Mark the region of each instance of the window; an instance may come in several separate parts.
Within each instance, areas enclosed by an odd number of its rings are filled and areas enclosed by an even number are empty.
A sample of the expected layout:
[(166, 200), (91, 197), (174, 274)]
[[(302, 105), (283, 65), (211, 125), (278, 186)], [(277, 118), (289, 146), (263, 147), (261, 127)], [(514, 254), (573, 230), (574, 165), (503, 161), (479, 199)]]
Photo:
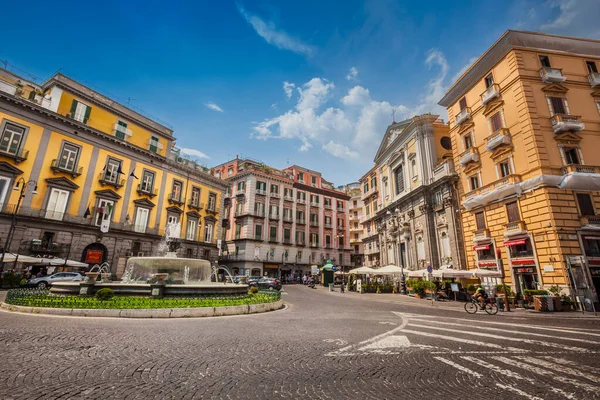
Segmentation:
[(331, 207), (331, 198), (326, 198), (325, 196), (324, 201), (324, 206), (327, 207)]
[(417, 259), (420, 260), (425, 260), (426, 256), (425, 255), (425, 244), (422, 238), (423, 237), (418, 237), (417, 240)]
[(411, 172), (413, 179), (417, 178), (418, 177), (417, 170), (416, 160), (414, 159), (412, 160), (411, 161)]
[(288, 208), (284, 208), (283, 210), (283, 214), (284, 220), (289, 221), (293, 220), (292, 219), (292, 209)]
[(326, 226), (330, 226), (331, 224), (331, 217), (329, 216), (325, 216), (324, 219), (324, 223)]
[(144, 169), (142, 177), (142, 182), (140, 186), (141, 191), (148, 193), (151, 193), (153, 190), (153, 185), (155, 176), (154, 172), (149, 171)]
[(305, 219), (305, 215), (304, 211), (297, 211), (297, 217), (296, 215), (297, 220), (301, 221), (302, 223)]
[(109, 220), (114, 206), (114, 202), (109, 200), (99, 199), (98, 204), (96, 211), (96, 215), (95, 226), (101, 226), (103, 221)]
[(491, 118), (490, 116), (490, 125), (492, 132), (492, 133), (497, 131), (503, 128), (502, 116), (500, 112), (495, 113)]
[(447, 258), (451, 256), (450, 245), (450, 241), (447, 233), (446, 232), (442, 232), (440, 238), (440, 243), (441, 257), (443, 258)]
[(228, 170), (228, 177), (231, 177), (233, 174), (233, 167), (229, 167)]
[(118, 183), (119, 175), (123, 173), (121, 169), (121, 161), (111, 157), (109, 157), (106, 164), (104, 174), (103, 180), (107, 182), (114, 183)]
[(319, 242), (318, 238), (318, 234), (315, 233), (311, 233), (310, 236), (310, 242), (311, 246), (318, 246)]
[(593, 73), (598, 73), (597, 66), (596, 68), (596, 63), (593, 61), (586, 61), (586, 66), (590, 74)]
[(182, 188), (183, 184), (181, 181), (174, 180), (173, 183), (172, 190), (171, 199), (175, 201), (181, 201)]
[(356, 208), (357, 206), (357, 200), (354, 200), (353, 203), (353, 207)]
[(369, 190), (369, 185), (370, 184), (366, 183), (364, 185), (364, 193), (367, 193)]
[(186, 239), (191, 241), (195, 241), (196, 235), (197, 221), (192, 219), (188, 219), (187, 224)]
[(472, 133), (469, 133), (463, 137), (464, 149), (467, 150), (471, 148), (473, 146)]
[(477, 230), (485, 229), (486, 228), (486, 224), (484, 212), (482, 210), (481, 212), (475, 213), (476, 227)]
[(499, 169), (500, 175), (501, 177), (505, 177), (511, 174), (509, 161), (507, 159), (506, 161), (500, 162), (499, 165)]
[(443, 201), (443, 194), (442, 190), (439, 190), (435, 192), (434, 193), (433, 201), (434, 205), (442, 205)]
[(568, 105), (566, 99), (561, 97), (553, 97), (549, 96), (547, 97), (550, 109), (552, 115), (559, 114), (569, 114), (568, 107)]
[(193, 187), (192, 189), (190, 203), (191, 205), (196, 206), (198, 207), (200, 203), (200, 196), (201, 192), (200, 188), (196, 187)]
[(289, 188), (284, 188), (284, 196), (287, 198), (292, 198), (293, 200), (293, 189)]
[(404, 183), (403, 168), (401, 164), (394, 172), (396, 189), (396, 193), (397, 195), (403, 192), (404, 190)]
[(525, 239), (515, 240), (515, 241), (520, 243), (514, 243), (513, 245), (507, 246), (510, 254), (511, 260), (512, 258), (527, 257), (533, 257), (533, 249), (529, 238), (523, 238)]
[(265, 204), (263, 203), (255, 203), (255, 214), (260, 216), (264, 216), (265, 212)]
[(467, 108), (467, 105), (466, 98), (464, 97), (459, 100), (459, 106), (461, 111)]
[(305, 232), (303, 231), (296, 231), (296, 244), (304, 244), (305, 242)]
[(277, 194), (278, 192), (278, 190), (279, 186), (274, 184), (272, 184), (270, 188), (270, 192), (273, 193)]
[(305, 203), (306, 198), (306, 194), (307, 193), (303, 192), (298, 191), (297, 194), (297, 200), (304, 201)]
[(266, 183), (262, 181), (257, 181), (256, 183), (256, 187), (257, 191), (261, 191), (265, 192), (266, 190)]
[(370, 215), (370, 205), (366, 205), (366, 209), (365, 213), (367, 217), (368, 216)]
[(337, 218), (337, 226), (340, 228), (344, 228), (344, 219), (342, 218)]
[(372, 177), (371, 180), (371, 186), (374, 191), (377, 187), (377, 182), (375, 177)]
[(58, 162), (58, 167), (63, 170), (70, 171), (75, 171), (77, 164), (80, 148), (73, 144), (66, 142), (63, 145)]
[(477, 175), (473, 175), (475, 176), (471, 176), (469, 179), (471, 190), (475, 190), (479, 188), (479, 180)]
[(270, 226), (269, 241), (274, 242), (278, 241), (277, 240), (277, 227), (275, 226)]
[(238, 181), (237, 190), (239, 192), (244, 192), (245, 190), (245, 181), (240, 181), (239, 183)]
[(577, 193), (576, 196), (581, 216), (594, 216), (595, 214), (594, 206), (590, 195), (585, 193)]
[(159, 150), (160, 146), (159, 138), (153, 136), (152, 135), (149, 144), (149, 149), (151, 152), (158, 153), (158, 148)]
[(506, 210), (508, 221), (509, 222), (517, 222), (521, 220), (518, 205), (516, 201), (515, 202), (507, 203), (506, 206)]
[(568, 165), (572, 164), (579, 165), (580, 163), (578, 152), (578, 149), (574, 147), (570, 147), (572, 148), (563, 148), (563, 150), (565, 157), (566, 164)]
[(240, 223), (236, 223), (235, 226), (235, 239), (240, 239), (241, 235), (241, 231), (242, 225)]
[(279, 207), (275, 205), (270, 205), (270, 216), (276, 218), (280, 217), (279, 216)]
[(136, 211), (134, 222), (134, 231), (140, 233), (145, 233), (146, 228), (147, 226), (149, 215), (150, 210), (146, 208), (138, 207)]
[(7, 177), (0, 177), (0, 209), (4, 209), (4, 205), (7, 201), (8, 200), (7, 195), (8, 194), (10, 189), (11, 179)]
[(312, 186), (316, 186), (317, 182), (317, 180), (316, 176), (312, 176), (311, 178), (311, 182)]
[(330, 246), (331, 248), (331, 236), (329, 235), (325, 235), (325, 247), (329, 248)]
[(48, 203), (46, 209), (46, 213), (45, 218), (49, 219), (58, 220), (62, 220), (63, 216), (65, 212), (69, 195), (69, 191), (61, 190), (56, 188), (52, 188), (49, 196)]
[(318, 224), (318, 215), (313, 213), (311, 213), (310, 216), (310, 222), (313, 224)]
[[(176, 215), (172, 214), (168, 214), (167, 217), (167, 226), (171, 226), (173, 227), (179, 223), (179, 217)], [(172, 237), (175, 232), (174, 229), (172, 232), (171, 230), (171, 235)], [(173, 229), (175, 228), (170, 228)], [(174, 235), (177, 236), (179, 235)]]
[(88, 122), (91, 111), (91, 107), (77, 100), (73, 100), (70, 111), (70, 117), (84, 124)]
[(493, 75), (491, 74), (484, 78), (486, 87), (487, 88), (491, 87), (494, 83)]
[(121, 140), (125, 140), (128, 132), (128, 125), (125, 121), (118, 120), (116, 125), (115, 126), (115, 136)]
[(311, 203), (315, 204), (319, 204), (319, 196), (317, 195), (311, 195)]
[(289, 244), (291, 239), (291, 230), (288, 228), (284, 228), (284, 243), (285, 243)]
[(213, 224), (211, 223), (207, 223), (206, 225), (205, 223), (204, 234), (204, 241), (207, 243), (212, 243), (213, 233)]
[(0, 142), (0, 152), (16, 155), (19, 153), (21, 142), (25, 133), (25, 128), (20, 127), (6, 122), (2, 135)]
[(549, 57), (544, 55), (540, 55), (539, 57), (540, 63), (542, 67), (546, 67), (550, 68), (551, 67), (549, 59)]
[(304, 175), (301, 171), (299, 174), (298, 172), (298, 181), (302, 183), (304, 183)]
[(210, 211), (216, 211), (216, 207), (217, 195), (214, 193), (209, 193), (208, 205), (207, 209)]

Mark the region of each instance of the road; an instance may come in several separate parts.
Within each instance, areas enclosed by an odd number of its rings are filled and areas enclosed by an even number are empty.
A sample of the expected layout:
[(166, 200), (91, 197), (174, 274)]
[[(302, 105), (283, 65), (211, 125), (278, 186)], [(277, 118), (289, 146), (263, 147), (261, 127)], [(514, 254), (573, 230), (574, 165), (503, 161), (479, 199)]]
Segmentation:
[(600, 399), (600, 318), (576, 319), (534, 317), (521, 314), (491, 316), (439, 309), (422, 304), (396, 304), (354, 294), (331, 293), (300, 286), (286, 286), (282, 297), (288, 306), (285, 310), (258, 315), (194, 319), (150, 320), (59, 317), (0, 312), (0, 333), (3, 338), (0, 395), (2, 399), (110, 398), (121, 399), (274, 399), (278, 398), (351, 399), (456, 399), (477, 398), (502, 399)]

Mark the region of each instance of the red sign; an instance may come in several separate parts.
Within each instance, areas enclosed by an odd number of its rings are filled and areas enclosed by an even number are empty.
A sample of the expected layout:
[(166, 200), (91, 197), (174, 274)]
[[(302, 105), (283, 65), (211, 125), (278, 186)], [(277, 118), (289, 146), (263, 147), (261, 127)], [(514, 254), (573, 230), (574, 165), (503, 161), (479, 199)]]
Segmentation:
[(519, 273), (533, 273), (534, 271), (534, 269), (532, 268), (520, 268), (516, 270)]
[(496, 262), (480, 262), (478, 265), (482, 267), (487, 267), (491, 266), (495, 267), (497, 266)]
[(483, 250), (488, 250), (490, 248), (490, 244), (486, 244), (482, 245), (474, 246), (474, 250), (476, 251)]
[(535, 260), (531, 259), (526, 259), (524, 260), (513, 260), (510, 262), (514, 265), (535, 265)]
[(600, 260), (590, 260), (588, 261), (590, 265), (600, 265)]
[(101, 250), (88, 250), (86, 254), (85, 262), (87, 263), (94, 264), (98, 264), (102, 262), (103, 255), (103, 251)]
[(519, 239), (515, 240), (512, 240), (503, 242), (504, 246), (512, 246), (523, 245), (525, 244), (527, 239)]
[(583, 236), (583, 239), (588, 240), (600, 240), (600, 236)]

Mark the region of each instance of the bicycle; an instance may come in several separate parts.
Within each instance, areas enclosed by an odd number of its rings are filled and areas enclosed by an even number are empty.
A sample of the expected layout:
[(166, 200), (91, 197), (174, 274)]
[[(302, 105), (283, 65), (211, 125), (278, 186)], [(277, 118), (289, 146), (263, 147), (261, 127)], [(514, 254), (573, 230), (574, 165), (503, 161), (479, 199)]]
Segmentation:
[(486, 300), (482, 309), (481, 305), (478, 300), (473, 297), (472, 296), (470, 302), (465, 303), (464, 307), (466, 312), (470, 314), (474, 314), (480, 309), (484, 310), (490, 315), (494, 315), (498, 313), (498, 308), (491, 298)]

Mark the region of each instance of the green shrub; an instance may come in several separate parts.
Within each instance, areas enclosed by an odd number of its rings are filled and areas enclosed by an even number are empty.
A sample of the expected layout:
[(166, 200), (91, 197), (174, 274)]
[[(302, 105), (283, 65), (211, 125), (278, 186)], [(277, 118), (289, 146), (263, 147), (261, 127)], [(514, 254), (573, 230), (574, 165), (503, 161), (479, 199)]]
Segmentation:
[(259, 291), (260, 290), (256, 287), (254, 286), (250, 288), (249, 291), (250, 294), (257, 294)]
[(108, 288), (104, 288), (97, 291), (95, 296), (97, 300), (104, 301), (109, 300), (114, 297), (114, 292), (112, 289)]
[(475, 285), (472, 283), (470, 283), (466, 285), (466, 290), (469, 291), (475, 291)]
[(523, 292), (523, 295), (526, 296), (547, 295), (548, 295), (548, 291), (544, 290), (529, 289), (525, 289)]
[(557, 285), (555, 285), (551, 287), (547, 290), (553, 295), (556, 296), (560, 296), (561, 290), (561, 288)]
[(510, 294), (510, 286), (505, 284), (504, 285), (500, 284), (496, 285), (496, 291), (498, 294), (502, 294), (506, 292), (508, 294)]

